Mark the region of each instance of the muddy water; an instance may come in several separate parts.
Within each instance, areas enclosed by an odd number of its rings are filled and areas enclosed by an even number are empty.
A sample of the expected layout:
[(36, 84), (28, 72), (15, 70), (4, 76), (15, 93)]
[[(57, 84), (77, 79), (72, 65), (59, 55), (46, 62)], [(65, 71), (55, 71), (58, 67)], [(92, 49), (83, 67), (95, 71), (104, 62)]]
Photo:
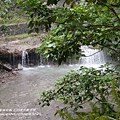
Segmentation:
[(0, 120), (61, 120), (61, 118), (57, 116), (57, 117), (54, 116), (55, 110), (59, 108), (59, 106), (62, 107), (61, 103), (59, 101), (57, 102), (52, 102), (51, 106), (49, 107), (41, 108), (38, 104), (38, 100), (40, 96), (41, 95), (39, 95), (41, 91), (47, 89), (51, 89), (54, 85), (54, 81), (60, 77), (66, 74), (71, 69), (76, 69), (80, 66), (76, 65), (69, 66), (65, 65), (63, 65), (59, 67), (57, 66), (40, 66), (32, 68), (25, 68), (21, 71), (19, 71), (19, 75), (14, 79), (7, 82), (3, 84), (0, 84)]

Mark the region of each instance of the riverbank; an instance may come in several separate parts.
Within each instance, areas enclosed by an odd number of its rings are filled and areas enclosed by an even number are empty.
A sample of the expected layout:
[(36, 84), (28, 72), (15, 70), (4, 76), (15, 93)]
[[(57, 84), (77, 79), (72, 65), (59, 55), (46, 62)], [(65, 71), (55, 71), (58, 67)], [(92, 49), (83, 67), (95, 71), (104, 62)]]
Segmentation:
[[(34, 34), (29, 35), (25, 34), (27, 35), (22, 34), (18, 36), (19, 35), (15, 36), (8, 36), (10, 37), (6, 36), (6, 37), (4, 36), (0, 37), (0, 61), (1, 61), (6, 64), (7, 63), (9, 63), (9, 65), (11, 61), (14, 62), (15, 62), (13, 58), (12, 57), (13, 53), (14, 55), (14, 57), (20, 56), (22, 56), (22, 51), (27, 50), (34, 50), (39, 46), (41, 45), (41, 40), (40, 42), (41, 37), (42, 37), (47, 34), (43, 32), (44, 33), (42, 33), (38, 35)], [(15, 76), (18, 75), (18, 71), (14, 71), (16, 70), (17, 70), (17, 69), (9, 71), (5, 70), (1, 67), (0, 70), (0, 84), (4, 83), (9, 80), (12, 79), (14, 79)], [(20, 57), (20, 62), (22, 62), (22, 58)], [(13, 62), (12, 64), (14, 64)]]
[(17, 71), (13, 71), (9, 72), (3, 69), (0, 69), (0, 84), (2, 84), (14, 79), (15, 79), (15, 77), (20, 73)]

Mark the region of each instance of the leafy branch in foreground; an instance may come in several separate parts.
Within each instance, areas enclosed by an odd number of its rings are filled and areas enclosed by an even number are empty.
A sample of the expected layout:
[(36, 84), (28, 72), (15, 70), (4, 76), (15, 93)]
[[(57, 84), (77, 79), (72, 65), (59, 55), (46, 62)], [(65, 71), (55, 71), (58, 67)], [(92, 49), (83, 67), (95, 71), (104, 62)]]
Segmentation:
[[(116, 68), (108, 67), (110, 66), (106, 65), (96, 70), (95, 68), (87, 68), (82, 66), (79, 70), (75, 71), (73, 71), (73, 70), (66, 75), (62, 78), (58, 80), (57, 81), (53, 90), (44, 91), (41, 95), (40, 100), (40, 102), (39, 102), (41, 106), (49, 106), (51, 101), (54, 100), (62, 100), (64, 105), (65, 104), (66, 104), (73, 109), (74, 109), (75, 114), (77, 112), (79, 112), (79, 109), (84, 109), (84, 105), (85, 103), (89, 103), (91, 105), (92, 111), (95, 114), (100, 116), (105, 115), (109, 116), (110, 117), (116, 118), (116, 114), (119, 113), (120, 113), (120, 107), (119, 109), (120, 101), (120, 97), (119, 93), (120, 91), (116, 85), (116, 84), (120, 79), (120, 73), (116, 71)], [(61, 112), (68, 110), (68, 107), (64, 107), (63, 109), (57, 111), (63, 111)], [(112, 91), (117, 94), (112, 95)], [(114, 108), (118, 107), (117, 108), (117, 109)]]
[(119, 21), (117, 21), (115, 16), (105, 7), (97, 5), (92, 4), (88, 6), (78, 6), (73, 9), (74, 8), (66, 8), (68, 7), (61, 8), (57, 8), (54, 12), (55, 16), (57, 16), (55, 20), (55, 24), (56, 23), (48, 34), (48, 36), (43, 38), (42, 44), (37, 50), (38, 53), (43, 53), (45, 58), (46, 57), (51, 57), (55, 60), (60, 64), (64, 61), (65, 62), (68, 58), (72, 58), (75, 54), (77, 58), (82, 56), (81, 50), (81, 46), (84, 45), (90, 45), (94, 47), (98, 45), (100, 50), (107, 48), (109, 52), (109, 54), (116, 55), (115, 57), (119, 60), (120, 58), (120, 31), (119, 33), (120, 26)]
[[(34, 31), (39, 32), (39, 26), (44, 25), (47, 30), (50, 30), (47, 37), (42, 38), (42, 45), (35, 52), (43, 54), (45, 58), (51, 57), (58, 62), (59, 65), (68, 58), (72, 58), (74, 55), (78, 57), (82, 56), (82, 52), (81, 47), (83, 45), (89, 45), (94, 47), (99, 46), (99, 49), (102, 50), (107, 48), (110, 54), (115, 55), (116, 60), (120, 60), (120, 0), (75, 0), (81, 4), (77, 4), (72, 0), (65, 0), (64, 5), (66, 6), (61, 7), (55, 6), (53, 9), (51, 5), (56, 4), (59, 0), (47, 0), (47, 2), (36, 0), (25, 0), (27, 1), (18, 0), (23, 6), (25, 11), (30, 17), (29, 26), (32, 30), (30, 32)], [(98, 69), (82, 67), (76, 71), (72, 71), (62, 78), (58, 80), (53, 90), (43, 92), (41, 96), (40, 103), (43, 106), (50, 105), (50, 101), (55, 100), (62, 100), (64, 104), (68, 105), (76, 111), (83, 107), (84, 103), (90, 103), (92, 110), (93, 114), (91, 113), (85, 113), (81, 114), (74, 112), (78, 116), (78, 120), (107, 120), (112, 120), (116, 119), (119, 120), (119, 115), (120, 111), (119, 107), (120, 99), (118, 86), (119, 86), (120, 77), (120, 73), (115, 70), (120, 68), (119, 64), (117, 69), (115, 66), (114, 68), (106, 66), (102, 68)], [(58, 114), (65, 118), (69, 120), (77, 120), (72, 117), (72, 114), (69, 114), (66, 107), (61, 110), (57, 111)], [(54, 27), (50, 28), (54, 22)]]
[[(119, 61), (120, 57), (120, 20), (120, 11), (119, 13), (120, 9), (119, 3), (120, 5), (120, 0), (115, 1), (113, 0), (108, 1), (106, 0), (80, 0), (82, 1), (76, 0), (79, 4), (75, 3), (75, 1), (71, 0), (63, 0), (63, 2), (68, 5), (58, 7), (57, 5), (55, 6), (51, 6), (54, 4), (57, 4), (57, 2), (62, 0), (48, 0), (45, 2), (42, 0), (25, 0), (27, 1), (18, 0), (23, 7), (24, 12), (29, 16), (29, 28), (31, 29), (29, 33), (33, 32), (34, 31), (38, 33), (39, 31), (39, 27), (44, 25), (46, 30), (50, 31), (49, 36), (48, 34), (47, 38), (43, 38), (44, 40), (41, 46), (37, 49), (37, 53), (41, 53), (45, 55), (45, 57), (51, 57), (57, 61), (59, 65), (60, 64), (68, 58), (70, 58), (74, 56), (74, 54), (77, 55), (77, 58), (81, 56), (81, 51), (80, 46), (85, 45), (92, 45), (94, 48), (97, 44), (98, 45), (100, 50), (107, 48), (110, 54), (114, 55)], [(52, 26), (56, 26), (53, 28)]]

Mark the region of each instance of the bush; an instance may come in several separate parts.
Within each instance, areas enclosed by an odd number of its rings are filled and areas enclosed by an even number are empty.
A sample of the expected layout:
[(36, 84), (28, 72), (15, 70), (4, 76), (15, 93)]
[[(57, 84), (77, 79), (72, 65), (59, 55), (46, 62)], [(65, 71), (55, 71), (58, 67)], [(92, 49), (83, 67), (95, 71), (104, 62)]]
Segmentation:
[[(82, 113), (83, 120), (85, 120), (86, 120), (86, 117), (89, 117), (95, 115), (95, 120), (109, 120), (117, 118), (118, 120), (119, 116), (116, 114), (120, 113), (120, 91), (118, 88), (119, 85), (117, 83), (120, 79), (120, 74), (117, 70), (116, 72), (116, 67), (111, 67), (107, 64), (103, 66), (102, 65), (99, 69), (83, 67), (80, 67), (80, 69), (76, 71), (73, 70), (63, 77), (63, 78), (58, 79), (53, 90), (44, 91), (41, 95), (41, 98), (39, 102), (41, 106), (49, 106), (51, 101), (54, 100), (62, 100), (64, 105), (65, 104), (66, 104), (73, 108), (73, 112), (78, 116), (78, 119), (81, 115), (81, 112), (80, 114), (79, 109), (83, 109), (84, 102), (85, 103), (89, 103), (92, 109), (91, 113), (84, 113), (87, 115), (83, 115)], [(68, 109), (69, 108), (65, 107), (62, 109), (57, 111), (56, 114), (58, 114), (63, 117), (67, 118), (69, 120), (77, 120), (77, 118), (72, 118), (71, 113), (68, 113)], [(84, 118), (83, 116), (85, 116), (85, 119)], [(70, 117), (71, 119), (68, 118)], [(88, 120), (92, 120), (90, 119), (89, 119)]]

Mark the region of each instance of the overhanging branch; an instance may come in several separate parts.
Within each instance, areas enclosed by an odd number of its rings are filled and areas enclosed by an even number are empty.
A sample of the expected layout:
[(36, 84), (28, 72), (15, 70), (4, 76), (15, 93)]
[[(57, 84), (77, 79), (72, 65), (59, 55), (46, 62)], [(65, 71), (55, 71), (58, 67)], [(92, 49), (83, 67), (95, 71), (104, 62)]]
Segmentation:
[(86, 28), (91, 27), (100, 27), (105, 26), (106, 27), (110, 27), (117, 30), (120, 30), (120, 28), (117, 27), (111, 24), (88, 24), (88, 26), (86, 26)]
[(114, 13), (120, 23), (120, 18), (117, 13), (113, 8), (112, 6), (109, 6), (102, 1), (100, 0), (97, 1), (99, 2), (103, 5), (105, 6)]

